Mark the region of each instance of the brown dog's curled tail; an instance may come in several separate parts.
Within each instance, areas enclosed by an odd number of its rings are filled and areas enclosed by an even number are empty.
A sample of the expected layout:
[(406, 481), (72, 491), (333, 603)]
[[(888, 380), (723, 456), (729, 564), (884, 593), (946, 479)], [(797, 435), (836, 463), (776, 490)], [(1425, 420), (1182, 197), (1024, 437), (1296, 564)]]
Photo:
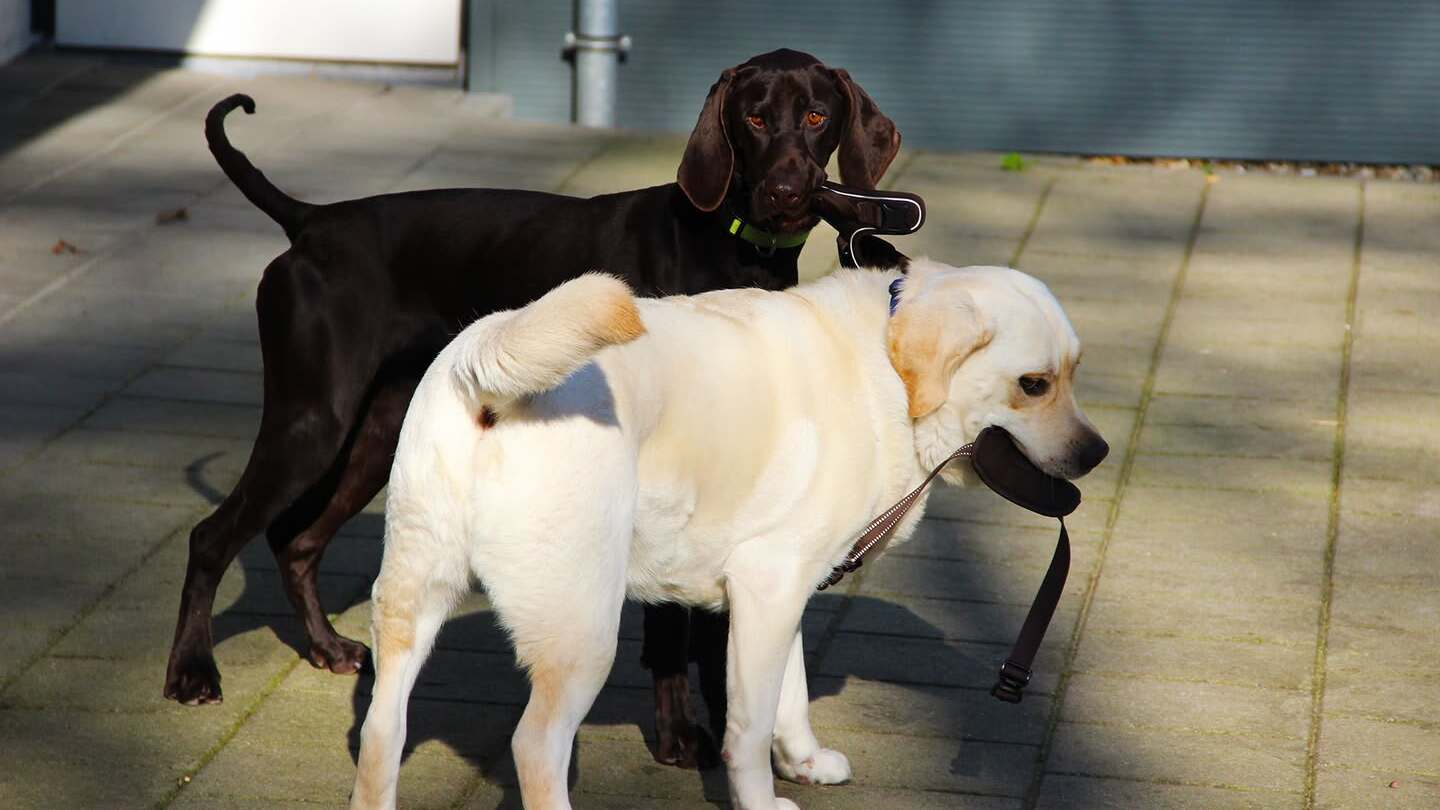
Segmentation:
[(245, 154), (232, 146), (224, 130), (224, 118), (237, 107), (243, 107), (247, 114), (253, 114), (256, 108), (254, 100), (246, 94), (234, 94), (215, 104), (205, 118), (205, 132), (209, 147), (221, 169), (250, 202), (278, 223), (293, 243), (306, 215), (314, 206), (295, 199), (287, 195), (269, 181), (248, 159)]

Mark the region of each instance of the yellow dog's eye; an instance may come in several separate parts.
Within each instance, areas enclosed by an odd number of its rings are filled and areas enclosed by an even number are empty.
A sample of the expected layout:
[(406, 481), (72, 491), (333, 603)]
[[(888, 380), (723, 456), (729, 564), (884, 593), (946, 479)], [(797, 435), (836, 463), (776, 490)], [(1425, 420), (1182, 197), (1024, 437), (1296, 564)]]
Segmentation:
[(745, 119), (748, 124), (753, 127), (761, 130), (765, 129), (765, 123), (763, 118), (758, 115), (748, 115)]
[(1019, 378), (1019, 386), (1026, 395), (1032, 397), (1037, 397), (1042, 396), (1049, 390), (1049, 382), (1045, 378), (1036, 376), (1023, 376)]
[(810, 111), (806, 116), (805, 120), (807, 125), (811, 127), (819, 127), (828, 120), (828, 116), (815, 111)]

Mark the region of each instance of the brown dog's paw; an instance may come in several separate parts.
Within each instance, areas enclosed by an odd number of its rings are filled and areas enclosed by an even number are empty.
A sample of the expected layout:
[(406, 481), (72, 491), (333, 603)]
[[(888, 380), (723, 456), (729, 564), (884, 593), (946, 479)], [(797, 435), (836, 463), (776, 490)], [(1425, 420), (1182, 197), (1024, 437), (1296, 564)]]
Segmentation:
[(312, 666), (321, 669), (326, 669), (336, 674), (356, 674), (367, 666), (369, 659), (369, 651), (365, 644), (336, 635), (332, 640), (312, 642), (307, 657)]
[(655, 685), (657, 745), (654, 758), (658, 763), (686, 769), (709, 769), (719, 764), (718, 748), (708, 732), (698, 725), (695, 721), (689, 698), (689, 681), (685, 674), (655, 677)]
[(177, 660), (173, 660), (168, 668), (164, 690), (164, 697), (189, 706), (219, 704), (224, 701), (220, 684), (221, 676), (212, 656), (192, 656)]

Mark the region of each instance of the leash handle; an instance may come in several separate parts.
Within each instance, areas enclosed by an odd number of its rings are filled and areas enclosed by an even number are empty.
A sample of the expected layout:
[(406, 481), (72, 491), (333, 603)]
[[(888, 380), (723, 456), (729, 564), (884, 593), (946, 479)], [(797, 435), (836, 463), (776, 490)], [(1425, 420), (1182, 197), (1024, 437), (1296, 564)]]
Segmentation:
[(1071, 557), (1068, 533), (1062, 517), (1060, 519), (1060, 532), (1052, 559), (1010, 654), (1000, 668), (997, 680), (991, 691), (992, 696), (1006, 703), (1020, 703), (1023, 697), (1023, 690), (1030, 680), (1032, 674), (1031, 667), (1062, 594), (1069, 570)]
[(890, 536), (920, 496), (946, 465), (959, 458), (973, 455), (974, 443), (962, 446), (938, 464), (917, 487), (871, 521), (856, 540), (845, 557), (817, 587), (817, 591), (823, 591), (839, 582), (845, 575), (861, 567), (865, 555)]

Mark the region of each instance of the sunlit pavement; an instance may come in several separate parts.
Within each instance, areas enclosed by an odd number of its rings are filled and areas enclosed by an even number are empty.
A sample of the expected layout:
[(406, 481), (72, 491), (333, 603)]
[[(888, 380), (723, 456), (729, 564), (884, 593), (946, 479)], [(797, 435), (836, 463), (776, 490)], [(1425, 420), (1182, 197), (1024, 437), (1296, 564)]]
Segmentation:
[[(1022, 172), (1001, 171), (1000, 155), (903, 152), (885, 182), (926, 197), (932, 220), (900, 248), (956, 264), (1012, 263), (1044, 279), (1062, 299), (1086, 345), (1079, 397), (1113, 447), (1110, 459), (1082, 483), (1086, 501), (1070, 521), (1076, 563), (1023, 705), (998, 704), (986, 692), (1047, 563), (1054, 529), (985, 491), (937, 494), (920, 537), (815, 600), (805, 622), (815, 725), (824, 743), (849, 753), (856, 777), (847, 787), (782, 787), (803, 808), (1431, 808), (1440, 806), (1440, 450), (1440, 186), (1386, 181), (1204, 173), (1041, 159)], [(215, 622), (225, 704), (183, 709), (160, 697), (190, 528), (227, 491), (243, 465), (258, 422), (261, 384), (252, 295), (264, 265), (287, 245), (279, 229), (242, 199), (211, 161), (200, 124), (213, 101), (241, 89), (260, 102), (257, 116), (231, 115), (230, 136), (279, 185), (311, 202), (434, 186), (490, 185), (590, 194), (670, 181), (684, 138), (608, 134), (505, 121), (503, 98), (296, 77), (246, 80), (44, 53), (0, 69), (0, 655), (0, 808), (343, 806), (370, 681), (316, 671), (297, 656), (298, 633), (263, 541), (251, 545), (224, 581)], [(519, 807), (507, 742), (527, 691), (479, 595), (451, 621), (412, 701), (402, 807)], [(708, 807), (725, 804), (724, 774), (660, 768), (650, 757), (652, 705), (631, 606), (614, 674), (578, 738), (573, 798), (578, 808)], [(323, 565), (324, 598), (346, 634), (367, 638), (368, 586), (379, 562), (379, 502), (336, 541)], [(808, 274), (833, 264), (833, 239), (817, 231), (805, 253)]]

